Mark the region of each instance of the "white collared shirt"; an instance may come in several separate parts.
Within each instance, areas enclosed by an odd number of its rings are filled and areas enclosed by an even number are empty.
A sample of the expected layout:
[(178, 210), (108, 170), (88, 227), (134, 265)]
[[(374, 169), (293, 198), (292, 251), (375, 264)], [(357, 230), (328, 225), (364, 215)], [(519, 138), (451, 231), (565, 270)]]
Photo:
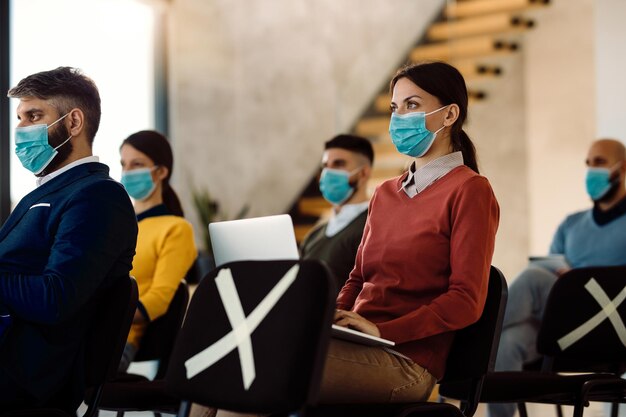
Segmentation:
[(38, 177), (36, 181), (37, 187), (41, 186), (49, 181), (74, 167), (87, 163), (95, 162), (99, 162), (99, 158), (96, 156), (89, 156), (77, 160), (55, 171), (54, 171), (47, 175), (42, 177)]
[(351, 223), (355, 218), (368, 209), (369, 201), (353, 204), (344, 204), (338, 214), (334, 212), (333, 215), (328, 222), (325, 233), (326, 237), (332, 237), (338, 233)]
[(414, 161), (409, 169), (407, 178), (402, 182), (402, 188), (409, 198), (413, 198), (437, 180), (444, 176), (453, 169), (464, 164), (462, 153), (460, 150), (440, 157), (430, 162), (424, 166), (416, 170)]

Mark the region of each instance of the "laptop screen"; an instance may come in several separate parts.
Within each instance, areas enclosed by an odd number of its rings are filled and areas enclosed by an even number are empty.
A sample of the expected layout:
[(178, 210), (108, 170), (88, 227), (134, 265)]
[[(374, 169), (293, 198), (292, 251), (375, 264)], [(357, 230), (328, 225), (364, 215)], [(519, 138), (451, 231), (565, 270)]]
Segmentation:
[(274, 260), (299, 259), (299, 254), (292, 221), (288, 214), (210, 223), (209, 230), (215, 261), (217, 267), (229, 262), (244, 260)]

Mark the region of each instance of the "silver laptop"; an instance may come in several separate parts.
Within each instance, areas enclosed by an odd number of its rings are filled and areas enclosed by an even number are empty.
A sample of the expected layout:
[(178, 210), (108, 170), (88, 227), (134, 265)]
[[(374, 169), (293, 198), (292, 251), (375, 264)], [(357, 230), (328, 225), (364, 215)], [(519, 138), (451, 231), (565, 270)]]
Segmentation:
[[(209, 230), (215, 261), (217, 267), (229, 262), (245, 260), (273, 260), (300, 259), (292, 221), (290, 215), (279, 215), (237, 220), (209, 223)], [(332, 336), (363, 344), (373, 345), (394, 346), (393, 342), (362, 333), (355, 330), (333, 325)]]
[(209, 230), (215, 261), (217, 267), (229, 262), (244, 260), (277, 260), (300, 259), (292, 221), (288, 214), (269, 216), (229, 221), (209, 223)]

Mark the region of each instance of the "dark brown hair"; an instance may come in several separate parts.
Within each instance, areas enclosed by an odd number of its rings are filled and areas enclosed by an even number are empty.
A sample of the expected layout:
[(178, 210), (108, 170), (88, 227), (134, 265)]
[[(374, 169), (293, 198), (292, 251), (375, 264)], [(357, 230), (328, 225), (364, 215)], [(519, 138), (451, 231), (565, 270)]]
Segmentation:
[(430, 62), (409, 65), (399, 70), (389, 83), (391, 93), (399, 79), (406, 78), (425, 91), (438, 98), (442, 105), (456, 104), (459, 108), (459, 116), (451, 128), (451, 141), (453, 150), (462, 152), (465, 165), (478, 173), (476, 150), (471, 140), (462, 127), (467, 117), (468, 99), (467, 89), (463, 77), (455, 67), (442, 62)]
[(178, 198), (175, 192), (169, 183), (173, 168), (173, 155), (170, 144), (166, 137), (156, 131), (144, 130), (131, 135), (123, 141), (121, 146), (129, 145), (148, 156), (156, 165), (163, 166), (168, 168), (168, 176), (163, 180), (162, 195), (163, 201), (168, 210), (171, 214), (183, 217), (184, 215), (182, 207)]
[(366, 157), (371, 165), (373, 165), (374, 157), (374, 153), (372, 144), (368, 139), (358, 136), (346, 134), (340, 134), (325, 143), (325, 149), (339, 148), (360, 154)]
[(101, 102), (98, 90), (93, 80), (86, 76), (78, 69), (70, 67), (59, 67), (53, 70), (40, 72), (29, 76), (21, 80), (17, 85), (8, 91), (8, 97), (15, 98), (33, 97), (45, 100), (49, 100), (51, 105), (58, 111), (60, 117), (75, 108), (81, 109), (85, 116), (85, 133), (91, 144), (98, 130), (101, 116)]

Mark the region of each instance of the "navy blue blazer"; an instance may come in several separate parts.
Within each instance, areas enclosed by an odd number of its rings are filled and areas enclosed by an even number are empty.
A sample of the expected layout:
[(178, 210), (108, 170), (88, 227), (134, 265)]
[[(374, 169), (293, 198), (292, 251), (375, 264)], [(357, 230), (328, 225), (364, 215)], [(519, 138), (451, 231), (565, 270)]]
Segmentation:
[(79, 404), (82, 399), (84, 369), (83, 360), (85, 334), (93, 314), (93, 306), (90, 302), (99, 289), (108, 287), (116, 278), (129, 276), (135, 251), (137, 228), (136, 219), (132, 205), (124, 188), (108, 176), (108, 166), (100, 163), (86, 163), (70, 169), (36, 189), (22, 199), (0, 230), (0, 313), (10, 313), (13, 319), (12, 325), (0, 343), (0, 371), (43, 404), (59, 394), (59, 388), (72, 386), (72, 406)]

